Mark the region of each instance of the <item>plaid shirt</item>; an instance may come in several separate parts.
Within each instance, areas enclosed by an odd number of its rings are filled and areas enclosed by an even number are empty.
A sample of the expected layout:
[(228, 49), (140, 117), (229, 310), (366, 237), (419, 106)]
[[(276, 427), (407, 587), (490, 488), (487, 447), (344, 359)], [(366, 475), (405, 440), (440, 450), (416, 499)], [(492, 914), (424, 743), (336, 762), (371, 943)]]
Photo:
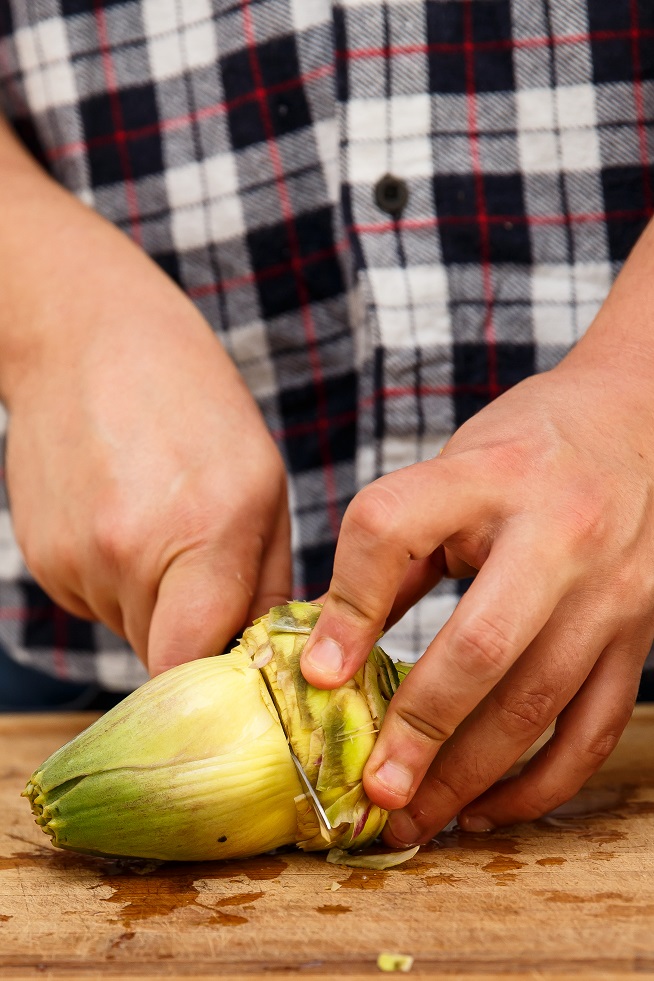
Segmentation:
[[(282, 450), (289, 470), (298, 595), (313, 596), (327, 586), (339, 522), (355, 490), (386, 471), (436, 454), (455, 428), (512, 384), (556, 364), (586, 329), (654, 207), (654, 4), (649, 0), (43, 0), (0, 0), (0, 92), (4, 110), (25, 142), (59, 181), (134, 239), (186, 291), (219, 335), (246, 380)], [(15, 659), (56, 675), (127, 690), (145, 676), (131, 653), (104, 628), (77, 620), (54, 606), (28, 575), (13, 538), (4, 490), (0, 513), (0, 639)], [(391, 635), (390, 652), (407, 657), (417, 653), (454, 606), (457, 586), (447, 582), (420, 604)]]

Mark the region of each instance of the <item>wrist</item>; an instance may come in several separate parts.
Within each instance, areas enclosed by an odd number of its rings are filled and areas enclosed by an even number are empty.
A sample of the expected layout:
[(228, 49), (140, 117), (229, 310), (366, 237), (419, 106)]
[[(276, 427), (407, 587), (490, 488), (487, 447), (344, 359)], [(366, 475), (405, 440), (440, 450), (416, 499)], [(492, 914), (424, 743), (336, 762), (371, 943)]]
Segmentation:
[(16, 401), (59, 362), (69, 367), (83, 343), (104, 324), (110, 323), (112, 306), (116, 313), (126, 310), (126, 294), (147, 291), (147, 276), (167, 283), (172, 292), (177, 289), (127, 237), (57, 184), (29, 155), (0, 116), (0, 264), (0, 287), (2, 294), (0, 309), (0, 398), (11, 411)]
[(651, 407), (654, 412), (654, 387), (651, 382), (654, 372), (654, 223), (650, 222), (629, 257), (594, 320), (584, 335), (556, 369), (562, 373), (571, 370), (597, 373), (597, 378), (608, 377), (610, 390), (616, 397), (620, 392), (627, 400), (634, 399), (643, 408)]
[[(3, 304), (0, 310), (0, 398), (12, 412), (18, 403), (32, 399), (35, 388), (42, 387), (44, 377), (58, 373), (63, 377), (83, 363), (104, 358), (108, 349), (127, 353), (155, 320), (160, 330), (175, 328), (175, 322), (195, 310), (174, 283), (127, 236), (51, 182), (37, 174), (30, 192), (38, 206), (31, 212), (22, 211), (24, 222), (10, 243), (0, 232), (0, 267), (3, 271)], [(137, 321), (140, 327), (136, 336), (134, 330)]]

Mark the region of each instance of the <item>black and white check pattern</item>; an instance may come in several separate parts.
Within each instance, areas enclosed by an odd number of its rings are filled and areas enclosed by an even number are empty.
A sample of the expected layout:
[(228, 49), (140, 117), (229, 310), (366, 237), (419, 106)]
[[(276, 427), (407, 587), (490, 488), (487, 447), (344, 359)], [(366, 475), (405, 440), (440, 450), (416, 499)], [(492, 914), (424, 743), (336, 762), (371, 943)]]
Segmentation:
[[(228, 0), (0, 0), (0, 99), (20, 135), (60, 182), (132, 237), (183, 287), (218, 333), (259, 403), (284, 453), (290, 476), (298, 595), (314, 596), (327, 586), (340, 518), (355, 490), (385, 471), (436, 454), (457, 426), (508, 387), (557, 363), (586, 329), (654, 208), (654, 4), (646, 0)], [(14, 658), (58, 675), (124, 690), (144, 676), (132, 655), (103, 628), (83, 623), (56, 609), (28, 576), (15, 546), (3, 489), (0, 514), (0, 637)], [(456, 586), (447, 583), (418, 606), (389, 637), (390, 652), (406, 658), (418, 653), (456, 603)], [(387, 172), (407, 182), (408, 201), (400, 216), (382, 212), (372, 192)]]

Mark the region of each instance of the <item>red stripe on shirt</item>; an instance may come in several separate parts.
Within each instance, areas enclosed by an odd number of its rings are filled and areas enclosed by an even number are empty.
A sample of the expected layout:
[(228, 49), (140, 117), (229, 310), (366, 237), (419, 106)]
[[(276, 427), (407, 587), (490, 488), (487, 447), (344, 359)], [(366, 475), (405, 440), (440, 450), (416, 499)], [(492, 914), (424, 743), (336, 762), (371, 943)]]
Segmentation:
[(111, 49), (107, 34), (106, 17), (101, 0), (94, 0), (94, 12), (100, 45), (100, 51), (107, 90), (109, 96), (114, 132), (112, 139), (116, 142), (124, 178), (126, 201), (132, 236), (135, 242), (140, 245), (142, 241), (138, 201), (127, 146), (127, 134), (123, 122), (118, 86), (111, 54)]
[[(649, 216), (647, 209), (631, 209), (629, 210), (614, 210), (603, 212), (573, 213), (569, 215), (526, 215), (522, 214), (486, 215), (486, 225), (525, 224), (537, 226), (560, 225), (568, 223), (577, 224), (612, 221), (638, 220)], [(381, 221), (367, 224), (355, 223), (349, 227), (357, 234), (371, 233), (384, 233), (392, 231), (397, 227), (416, 230), (422, 228), (426, 229), (443, 225), (462, 225), (475, 224), (480, 220), (476, 214), (456, 216), (430, 216), (423, 218), (400, 218), (395, 221)]]
[[(151, 124), (131, 129), (123, 129), (124, 141), (129, 142), (191, 126), (198, 122), (228, 113), (232, 110), (257, 99), (257, 91), (246, 93), (230, 100), (223, 100), (202, 108)], [(87, 141), (77, 141), (48, 148), (47, 153), (48, 160), (54, 161), (92, 149), (97, 149), (115, 142), (115, 133), (111, 133), (101, 136), (95, 137)], [(333, 65), (325, 65), (292, 79), (272, 85), (266, 90), (268, 94), (279, 94), (286, 92), (315, 80), (333, 75)]]
[[(632, 30), (617, 30), (587, 32), (556, 36), (545, 36), (529, 38), (513, 38), (474, 42), (475, 51), (503, 51), (517, 49), (536, 49), (550, 46), (573, 45), (613, 40), (629, 40), (632, 36)], [(353, 60), (399, 56), (424, 55), (430, 53), (441, 54), (466, 53), (466, 39), (460, 42), (436, 42), (393, 45), (389, 48), (382, 46), (370, 46), (350, 49), (346, 51), (338, 51), (336, 55), (340, 59)], [(644, 29), (638, 32), (641, 38), (654, 38), (654, 29)]]
[(298, 235), (283, 166), (268, 105), (268, 94), (265, 87), (258, 58), (249, 0), (240, 0), (244, 32), (257, 99), (259, 105), (283, 217), (291, 249), (291, 263), (301, 308), (301, 313), (315, 389), (319, 421), (319, 443), (325, 482), (328, 515), (332, 534), (338, 535), (340, 520), (336, 503), (338, 498), (332, 458), (328, 438), (329, 419), (325, 386), (318, 354), (317, 336), (310, 304), (311, 300), (304, 280)]
[[(271, 266), (217, 282), (212, 282), (188, 288), (187, 293), (192, 299), (199, 299), (205, 296), (223, 293), (257, 282), (264, 281), (284, 274), (292, 264), (289, 260)], [(297, 264), (303, 268), (328, 259), (347, 249), (348, 243), (344, 239), (325, 249), (317, 250), (306, 255), (297, 257)]]
[(479, 225), (481, 242), (481, 265), (485, 307), (483, 331), (488, 350), (488, 386), (491, 398), (500, 393), (497, 376), (497, 355), (495, 345), (495, 330), (493, 320), (493, 307), (494, 303), (490, 249), (489, 225), (484, 188), (483, 173), (479, 150), (479, 133), (477, 119), (477, 100), (474, 70), (474, 47), (472, 17), (472, 0), (465, 0), (464, 12), (466, 96), (467, 100), (468, 132), (475, 191), (477, 217)]

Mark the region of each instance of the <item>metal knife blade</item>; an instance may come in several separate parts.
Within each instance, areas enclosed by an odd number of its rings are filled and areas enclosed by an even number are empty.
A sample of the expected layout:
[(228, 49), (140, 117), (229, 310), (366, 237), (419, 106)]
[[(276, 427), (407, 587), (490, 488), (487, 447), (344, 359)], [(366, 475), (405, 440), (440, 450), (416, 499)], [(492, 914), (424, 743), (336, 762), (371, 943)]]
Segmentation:
[(320, 801), (305, 772), (299, 760), (289, 747), (290, 754), (301, 781), (311, 799), (312, 803), (320, 821), (328, 831), (333, 831), (332, 826)]

